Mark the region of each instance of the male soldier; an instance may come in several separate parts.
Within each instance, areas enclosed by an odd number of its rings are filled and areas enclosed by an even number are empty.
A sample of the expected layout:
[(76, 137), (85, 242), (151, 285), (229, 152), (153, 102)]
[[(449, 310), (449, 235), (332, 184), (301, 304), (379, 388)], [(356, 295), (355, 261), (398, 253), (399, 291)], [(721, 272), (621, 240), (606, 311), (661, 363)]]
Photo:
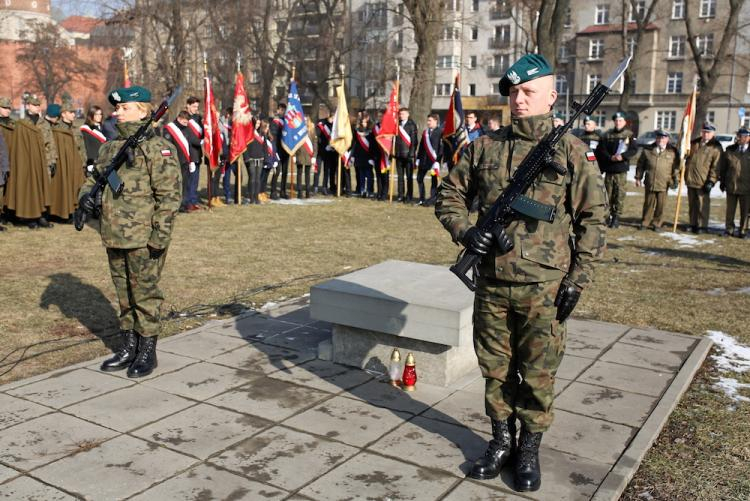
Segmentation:
[[(164, 297), (158, 286), (170, 241), (175, 218), (181, 199), (181, 175), (175, 148), (168, 140), (155, 135), (154, 129), (149, 129), (145, 138), (132, 150), (129, 161), (117, 171), (124, 184), (124, 196), (114, 197), (108, 186), (103, 190), (101, 202), (101, 241), (106, 248), (110, 270), (120, 305), (119, 323), (122, 346), (113, 356), (102, 363), (101, 370), (109, 372), (127, 369), (128, 377), (142, 377), (150, 374), (157, 365), (156, 340), (161, 331), (160, 318), (160, 307)], [(120, 138), (102, 145), (96, 167), (99, 172), (108, 165), (127, 139), (143, 125), (152, 112), (150, 91), (140, 86), (117, 89), (109, 94), (109, 100), (116, 108)], [(80, 191), (80, 205), (89, 215), (97, 210), (95, 201), (89, 194), (95, 180), (92, 175)]]
[(635, 176), (636, 187), (645, 186), (645, 197), (642, 214), (642, 219), (638, 229), (648, 228), (653, 219), (654, 224), (652, 228), (655, 232), (661, 232), (662, 216), (668, 188), (676, 189), (679, 172), (679, 153), (676, 148), (669, 143), (669, 134), (661, 129), (655, 131), (655, 142), (645, 147), (638, 161)]
[(86, 154), (85, 146), (79, 128), (72, 125), (75, 118), (75, 108), (71, 102), (64, 100), (61, 110), (60, 120), (53, 126), (52, 130), (58, 157), (57, 168), (50, 185), (51, 193), (50, 215), (59, 218), (65, 223), (69, 222), (71, 216), (76, 209), (79, 191), (84, 182), (84, 177)]
[(685, 169), (685, 183), (688, 189), (688, 195), (690, 228), (693, 233), (700, 234), (707, 232), (710, 212), (710, 193), (718, 178), (718, 166), (723, 150), (722, 146), (715, 138), (715, 126), (708, 122), (704, 122), (700, 137), (692, 141), (690, 150)]
[[(410, 203), (413, 199), (413, 177), (414, 159), (417, 142), (417, 127), (414, 121), (409, 118), (409, 109), (404, 107), (399, 110), (398, 133), (396, 137), (395, 152), (398, 182), (397, 183), (398, 202)], [(404, 191), (404, 184), (406, 184), (406, 191)]]
[(5, 221), (2, 215), (2, 210), (5, 184), (9, 173), (9, 151), (3, 134), (0, 134), (0, 232), (7, 229), (1, 224)]
[[(429, 206), (433, 204), (436, 195), (437, 183), (437, 177), (440, 176), (440, 165), (443, 155), (442, 130), (438, 128), (439, 118), (438, 114), (429, 114), (427, 118), (426, 127), (423, 132), (417, 153), (416, 165), (418, 169), (417, 180), (419, 192), (419, 200), (417, 205)], [(431, 193), (428, 200), (425, 199), (425, 193), (424, 178), (429, 172), (431, 179)]]
[(626, 193), (627, 175), (630, 159), (637, 155), (637, 147), (632, 131), (626, 127), (626, 120), (624, 112), (618, 111), (613, 115), (614, 127), (603, 134), (596, 150), (596, 156), (600, 169), (605, 175), (605, 185), (610, 206), (610, 216), (607, 225), (612, 228), (619, 228), (619, 220), (623, 212)]
[[(270, 127), (270, 133), (273, 137), (274, 146), (279, 157), (279, 166), (273, 171), (271, 182), (271, 199), (288, 198), (286, 191), (287, 175), (288, 175), (289, 153), (283, 148), (282, 133), (285, 123), (286, 103), (280, 102), (277, 107), (277, 114), (272, 120)], [(281, 176), (280, 185), (280, 195), (277, 189), (277, 183)]]
[(485, 134), (484, 129), (478, 121), (476, 112), (471, 111), (467, 113), (465, 120), (466, 124), (467, 137), (470, 142)]
[(597, 125), (591, 116), (586, 116), (584, 120), (584, 129), (579, 138), (593, 151), (595, 151), (601, 139), (601, 132), (597, 129)]
[[(726, 191), (726, 212), (724, 237), (733, 235), (740, 238), (747, 237), (748, 212), (750, 207), (750, 130), (742, 126), (737, 133), (736, 143), (728, 147), (722, 156), (719, 168), (720, 191)], [(735, 231), (734, 218), (738, 202), (739, 203), (740, 217), (739, 226)]]
[(180, 166), (182, 175), (182, 202), (179, 208), (180, 212), (194, 212), (200, 210), (200, 207), (194, 202), (191, 181), (191, 177), (197, 170), (196, 161), (200, 147), (200, 143), (196, 135), (191, 133), (189, 125), (190, 117), (188, 111), (180, 111), (174, 122), (167, 124), (164, 129), (164, 138), (173, 143), (177, 152), (177, 160)]
[(337, 153), (330, 144), (333, 124), (333, 115), (329, 112), (325, 118), (319, 120), (316, 124), (318, 161), (319, 171), (323, 169), (323, 181), (321, 190), (323, 195), (331, 195), (336, 193), (337, 173)]
[(552, 123), (553, 127), (557, 127), (561, 126), (565, 124), (565, 116), (561, 113), (556, 111), (553, 115)]
[[(536, 491), (542, 483), (538, 455), (542, 435), (553, 421), (554, 378), (563, 354), (566, 335), (565, 321), (577, 303), (583, 288), (592, 282), (593, 263), (605, 249), (606, 196), (598, 170), (587, 147), (572, 135), (567, 135), (559, 142), (553, 162), (567, 173), (561, 174), (551, 165), (545, 168), (526, 195), (555, 215), (553, 222), (521, 215), (496, 237), (471, 225), (467, 209), (475, 197), (480, 200), (480, 218), (508, 186), (516, 168), (540, 139), (552, 129), (551, 109), (557, 97), (552, 69), (542, 55), (527, 54), (512, 65), (500, 81), (500, 94), (509, 97), (512, 124), (472, 142), (453, 170), (445, 177), (439, 191), (435, 213), (455, 241), (483, 258), (479, 266), (473, 316), (475, 349), (485, 381), (485, 409), (491, 419), (493, 437), (484, 456), (475, 462), (469, 476), (480, 479), (495, 478), (509, 457), (515, 456), (514, 475), (516, 491)], [(516, 417), (522, 422), (517, 447), (515, 432)]]
[[(0, 168), (0, 223), (6, 222), (6, 216), (3, 212), (5, 187), (6, 187), (10, 170), (10, 158), (11, 154), (10, 149), (13, 133), (15, 126), (15, 121), (10, 117), (11, 111), (11, 100), (6, 97), (0, 97), (0, 130), (5, 148), (6, 158), (7, 162), (5, 163), (3, 168)], [(5, 227), (0, 225), (0, 231), (4, 231)]]

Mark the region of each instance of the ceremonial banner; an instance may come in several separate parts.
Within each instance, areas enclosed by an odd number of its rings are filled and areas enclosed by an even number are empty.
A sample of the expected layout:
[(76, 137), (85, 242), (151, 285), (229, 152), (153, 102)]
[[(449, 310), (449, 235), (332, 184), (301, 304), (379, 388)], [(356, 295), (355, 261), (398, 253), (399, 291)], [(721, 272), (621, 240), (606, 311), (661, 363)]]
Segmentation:
[(208, 159), (210, 169), (215, 170), (219, 165), (219, 157), (221, 153), (223, 145), (223, 140), (220, 129), (218, 125), (218, 113), (216, 109), (214, 95), (209, 77), (205, 77), (205, 112), (203, 120), (204, 138), (203, 146), (205, 155)]
[(350, 149), (353, 138), (343, 82), (337, 88), (337, 107), (333, 122), (333, 127), (331, 135), (330, 145), (342, 156)]
[(452, 152), (452, 162), (455, 166), (464, 147), (469, 144), (467, 133), (464, 124), (464, 115), (459, 87), (460, 77), (458, 74), (455, 79), (454, 89), (451, 98), (443, 130), (442, 137), (449, 147)]
[(252, 116), (244, 86), (244, 78), (241, 72), (237, 72), (233, 109), (233, 121), (230, 144), (230, 159), (229, 163), (234, 163), (246, 149), (248, 144), (253, 141), (254, 135), (254, 129), (252, 121)]
[(302, 108), (297, 88), (296, 82), (292, 79), (288, 96), (286, 112), (284, 116), (284, 126), (282, 130), (282, 146), (291, 156), (301, 147), (307, 137), (308, 133)]
[(393, 139), (398, 133), (398, 113), (399, 109), (398, 102), (399, 82), (397, 81), (393, 87), (387, 107), (383, 115), (379, 132), (377, 134), (376, 139), (382, 150), (388, 155), (391, 153)]
[(691, 139), (694, 127), (697, 91), (694, 87), (685, 109), (682, 122), (679, 144), (680, 165), (679, 174), (679, 181), (677, 193), (677, 199), (675, 215), (673, 223), (673, 232), (676, 232), (681, 203), (682, 194), (682, 190), (684, 183), (684, 175), (687, 157), (690, 153)]

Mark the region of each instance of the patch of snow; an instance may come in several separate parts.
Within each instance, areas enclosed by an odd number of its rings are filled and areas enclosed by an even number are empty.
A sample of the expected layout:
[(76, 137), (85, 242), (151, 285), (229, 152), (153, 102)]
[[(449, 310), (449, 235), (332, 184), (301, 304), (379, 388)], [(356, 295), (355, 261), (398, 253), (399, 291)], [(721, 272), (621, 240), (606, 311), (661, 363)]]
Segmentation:
[(743, 345), (731, 336), (719, 331), (707, 331), (708, 337), (713, 341), (720, 353), (712, 356), (718, 368), (724, 373), (719, 377), (718, 381), (714, 383), (714, 387), (722, 391), (734, 402), (750, 402), (750, 398), (739, 394), (740, 390), (750, 390), (750, 384), (740, 382), (726, 373), (742, 373), (750, 371), (750, 346)]
[(706, 291), (706, 294), (712, 296), (720, 296), (724, 294), (726, 292), (724, 288), (716, 288)]
[(709, 239), (701, 239), (691, 235), (679, 233), (669, 232), (664, 232), (660, 234), (664, 237), (669, 238), (673, 240), (677, 243), (678, 247), (691, 247), (709, 244), (713, 244), (715, 240)]
[(622, 237), (621, 237), (615, 240), (620, 241), (632, 241), (637, 240), (634, 236), (630, 235)]
[(278, 303), (274, 302), (268, 302), (261, 306), (262, 307), (258, 310), (261, 311), (267, 311), (275, 308), (278, 307)]
[(642, 249), (641, 253), (648, 256), (660, 256), (665, 255), (661, 252), (655, 251), (643, 251)]
[(750, 294), (750, 287), (744, 287), (742, 288), (732, 292), (734, 292), (740, 294)]
[(736, 378), (720, 377), (718, 381), (714, 383), (715, 387), (721, 390), (731, 399), (736, 402), (750, 402), (750, 398), (744, 396), (738, 393), (740, 389), (750, 390), (750, 384), (742, 383), (738, 382)]

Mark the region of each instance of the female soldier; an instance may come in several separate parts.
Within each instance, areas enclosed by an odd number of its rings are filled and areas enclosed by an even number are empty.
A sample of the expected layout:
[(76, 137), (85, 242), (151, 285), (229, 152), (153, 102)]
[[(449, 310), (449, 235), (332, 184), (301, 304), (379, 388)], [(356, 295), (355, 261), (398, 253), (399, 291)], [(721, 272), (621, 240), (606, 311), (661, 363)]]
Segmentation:
[(102, 129), (103, 110), (97, 105), (92, 105), (88, 110), (85, 122), (80, 128), (84, 141), (86, 153), (85, 162), (86, 160), (87, 176), (93, 171), (93, 164), (98, 160), (100, 146), (107, 141)]
[[(101, 211), (101, 237), (107, 252), (111, 274), (116, 290), (120, 307), (119, 319), (122, 344), (120, 350), (102, 364), (102, 371), (115, 371), (127, 368), (127, 377), (141, 377), (150, 374), (157, 365), (155, 348), (160, 329), (160, 307), (164, 297), (158, 286), (175, 219), (181, 200), (181, 174), (176, 151), (172, 144), (149, 129), (145, 138), (132, 150), (128, 161), (117, 171), (125, 186), (122, 194), (115, 198), (108, 187), (103, 191)], [(121, 147), (125, 139), (134, 134), (149, 117), (152, 111), (150, 91), (142, 87), (134, 86), (115, 90), (109, 94), (109, 101), (116, 107), (119, 137), (103, 145), (96, 166), (101, 173)], [(95, 201), (88, 195), (96, 176), (91, 176), (79, 195), (81, 206), (89, 213), (95, 211)]]

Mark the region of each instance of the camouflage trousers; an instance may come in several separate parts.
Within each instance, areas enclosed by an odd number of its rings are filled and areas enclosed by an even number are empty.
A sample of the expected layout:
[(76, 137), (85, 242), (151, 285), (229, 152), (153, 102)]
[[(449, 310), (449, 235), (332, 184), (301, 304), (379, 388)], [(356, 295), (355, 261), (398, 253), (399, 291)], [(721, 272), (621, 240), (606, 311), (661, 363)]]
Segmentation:
[(121, 330), (134, 330), (143, 336), (148, 337), (158, 336), (161, 330), (160, 315), (160, 309), (164, 296), (158, 286), (162, 269), (165, 261), (166, 251), (157, 259), (151, 259), (148, 248), (126, 249), (107, 248), (110, 270), (118, 298), (120, 310), (119, 322)]
[(622, 173), (605, 173), (605, 184), (611, 215), (622, 216), (626, 194), (627, 172)]
[(545, 432), (553, 422), (554, 380), (564, 352), (566, 337), (566, 327), (555, 320), (556, 311), (554, 300), (560, 284), (559, 280), (527, 284), (511, 283), (484, 278), (480, 278), (474, 300), (474, 347), (485, 382), (485, 409), (488, 416), (496, 420), (503, 420), (515, 413), (530, 432)]

